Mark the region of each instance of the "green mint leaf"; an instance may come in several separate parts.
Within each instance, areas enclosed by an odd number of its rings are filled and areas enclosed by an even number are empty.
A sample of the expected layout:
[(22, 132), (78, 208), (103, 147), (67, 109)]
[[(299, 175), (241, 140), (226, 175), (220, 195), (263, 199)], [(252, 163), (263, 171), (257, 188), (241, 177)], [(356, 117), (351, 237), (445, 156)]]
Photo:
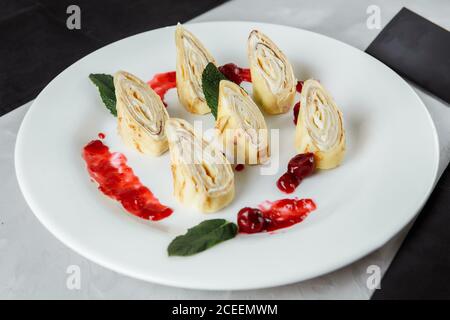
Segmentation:
[(228, 80), (218, 69), (214, 64), (210, 62), (205, 68), (202, 74), (202, 87), (205, 98), (208, 105), (215, 119), (217, 118), (217, 114), (219, 91), (219, 85), (221, 80)]
[(190, 256), (208, 249), (209, 248), (214, 246), (219, 243), (233, 238), (237, 235), (238, 229), (236, 224), (222, 219), (213, 219), (204, 221), (192, 228), (188, 229), (186, 234), (176, 237), (167, 248), (169, 256)]
[(89, 78), (97, 87), (99, 91), (102, 100), (107, 109), (115, 116), (117, 116), (116, 103), (115, 91), (113, 79), (113, 76), (106, 74), (89, 74)]

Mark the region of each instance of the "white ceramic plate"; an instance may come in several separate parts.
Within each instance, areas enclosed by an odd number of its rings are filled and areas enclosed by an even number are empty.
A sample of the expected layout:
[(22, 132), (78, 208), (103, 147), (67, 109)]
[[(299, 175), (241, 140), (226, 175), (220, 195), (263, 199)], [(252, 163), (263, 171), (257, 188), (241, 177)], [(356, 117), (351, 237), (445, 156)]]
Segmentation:
[[(270, 234), (242, 235), (195, 256), (169, 258), (165, 250), (172, 239), (203, 220), (210, 218), (225, 218), (235, 222), (238, 210), (245, 206), (254, 206), (263, 201), (286, 198), (274, 184), (295, 152), (292, 112), (281, 116), (266, 116), (269, 128), (280, 128), (280, 167), (277, 175), (261, 176), (256, 166), (235, 174), (237, 194), (232, 204), (216, 214), (205, 215), (180, 206), (173, 197), (168, 154), (158, 158), (143, 156), (123, 145), (116, 134), (115, 119), (103, 106), (96, 89), (88, 79), (90, 73), (113, 73), (118, 69), (130, 71), (143, 79), (149, 79), (156, 73), (175, 69), (174, 27), (170, 27), (147, 32), (111, 44), (85, 57), (62, 72), (38, 96), (22, 123), (16, 146), (16, 170), (21, 189), (28, 203), (41, 222), (59, 239), (74, 250), (99, 264), (126, 275), (158, 283), (189, 288), (216, 289), (251, 289), (286, 284), (318, 276), (349, 264), (383, 245), (416, 215), (431, 191), (436, 175), (438, 163), (438, 143), (434, 125), (425, 107), (407, 83), (383, 64), (355, 48), (321, 35), (298, 29), (268, 24), (244, 22), (214, 22), (187, 25), (188, 29), (198, 36), (220, 64), (231, 62), (247, 67), (246, 41), (250, 31), (256, 27), (273, 39), (289, 58), (299, 79), (317, 78), (328, 88), (343, 111), (348, 144), (346, 159), (338, 169), (320, 172), (305, 180), (292, 196), (313, 198), (319, 207), (301, 224)], [(174, 209), (173, 216), (156, 223), (141, 220), (125, 212), (119, 204), (101, 194), (90, 180), (81, 156), (82, 147), (100, 132), (106, 133), (105, 143), (113, 150), (125, 153), (136, 173), (161, 201)], [(194, 116), (183, 110), (173, 89), (167, 98), (169, 115), (192, 121), (202, 119), (205, 129), (213, 127), (212, 115)]]

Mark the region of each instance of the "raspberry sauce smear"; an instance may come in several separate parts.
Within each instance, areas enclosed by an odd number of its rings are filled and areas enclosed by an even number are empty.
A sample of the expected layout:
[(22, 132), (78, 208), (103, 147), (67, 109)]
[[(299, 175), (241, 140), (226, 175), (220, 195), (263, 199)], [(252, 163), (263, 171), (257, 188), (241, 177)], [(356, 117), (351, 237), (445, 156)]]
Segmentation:
[(158, 94), (165, 105), (167, 106), (164, 100), (166, 94), (170, 89), (175, 88), (176, 88), (176, 73), (175, 71), (172, 71), (168, 72), (155, 74), (153, 78), (146, 83), (154, 90), (156, 94)]
[(122, 153), (111, 153), (108, 147), (99, 140), (93, 140), (84, 147), (82, 155), (86, 163), (88, 171), (91, 177), (98, 185), (98, 189), (107, 196), (120, 202), (125, 209), (132, 214), (144, 219), (155, 221), (168, 217), (174, 210), (160, 203), (150, 190), (142, 184), (131, 168), (127, 164), (127, 159)]
[(286, 228), (301, 222), (307, 217), (310, 212), (314, 211), (317, 207), (315, 203), (312, 199), (301, 199), (296, 198), (292, 199), (284, 199), (273, 201), (266, 201), (262, 203), (256, 208), (247, 207), (240, 210), (238, 214), (237, 221), (240, 233), (246, 233), (248, 234), (274, 231), (279, 229)]

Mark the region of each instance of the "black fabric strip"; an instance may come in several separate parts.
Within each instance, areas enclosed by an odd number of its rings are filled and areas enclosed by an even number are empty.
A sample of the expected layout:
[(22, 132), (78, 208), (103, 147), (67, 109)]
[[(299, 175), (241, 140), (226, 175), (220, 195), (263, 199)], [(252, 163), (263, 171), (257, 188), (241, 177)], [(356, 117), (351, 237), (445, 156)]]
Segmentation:
[(365, 51), (372, 55), (389, 66), (402, 76), (414, 82), (424, 89), (450, 104), (450, 32), (404, 7), (386, 26)]
[[(381, 288), (374, 293), (372, 300), (391, 299), (450, 299), (450, 170), (448, 166), (430, 197), (422, 210), (381, 282)], [(450, 33), (406, 9), (402, 9), (386, 27), (369, 47), (367, 51), (407, 78), (415, 82), (444, 100), (450, 101), (449, 89), (450, 81)]]
[(450, 167), (447, 167), (430, 197), (406, 238), (381, 283), (381, 288), (375, 292), (372, 298), (376, 300), (383, 299), (450, 299), (450, 293), (450, 195)]
[[(0, 14), (0, 115), (4, 114), (34, 98), (42, 90), (45, 85), (68, 66), (94, 50), (109, 43), (137, 33), (190, 20), (222, 3), (227, 0), (197, 0), (193, 1), (177, 0), (94, 0), (2, 0), (2, 7)], [(66, 21), (69, 16), (66, 12), (68, 5), (78, 5), (81, 10), (81, 30), (69, 30), (66, 26)]]

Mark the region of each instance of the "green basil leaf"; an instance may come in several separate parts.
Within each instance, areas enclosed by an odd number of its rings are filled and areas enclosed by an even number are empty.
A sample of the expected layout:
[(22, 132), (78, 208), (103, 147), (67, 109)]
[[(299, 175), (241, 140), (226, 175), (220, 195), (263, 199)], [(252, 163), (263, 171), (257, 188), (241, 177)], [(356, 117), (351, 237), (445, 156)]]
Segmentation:
[(228, 80), (226, 76), (222, 74), (214, 64), (210, 62), (205, 68), (202, 74), (202, 87), (205, 98), (208, 105), (211, 110), (211, 112), (215, 118), (217, 118), (217, 114), (219, 91), (219, 85), (221, 80)]
[(167, 248), (169, 256), (189, 256), (203, 251), (222, 242), (233, 238), (237, 235), (238, 229), (236, 224), (223, 219), (213, 219), (204, 221), (192, 228), (188, 229), (186, 234), (176, 237)]
[(89, 78), (97, 87), (99, 91), (102, 100), (107, 109), (115, 116), (117, 116), (116, 103), (115, 91), (113, 79), (113, 76), (106, 74), (89, 74)]

